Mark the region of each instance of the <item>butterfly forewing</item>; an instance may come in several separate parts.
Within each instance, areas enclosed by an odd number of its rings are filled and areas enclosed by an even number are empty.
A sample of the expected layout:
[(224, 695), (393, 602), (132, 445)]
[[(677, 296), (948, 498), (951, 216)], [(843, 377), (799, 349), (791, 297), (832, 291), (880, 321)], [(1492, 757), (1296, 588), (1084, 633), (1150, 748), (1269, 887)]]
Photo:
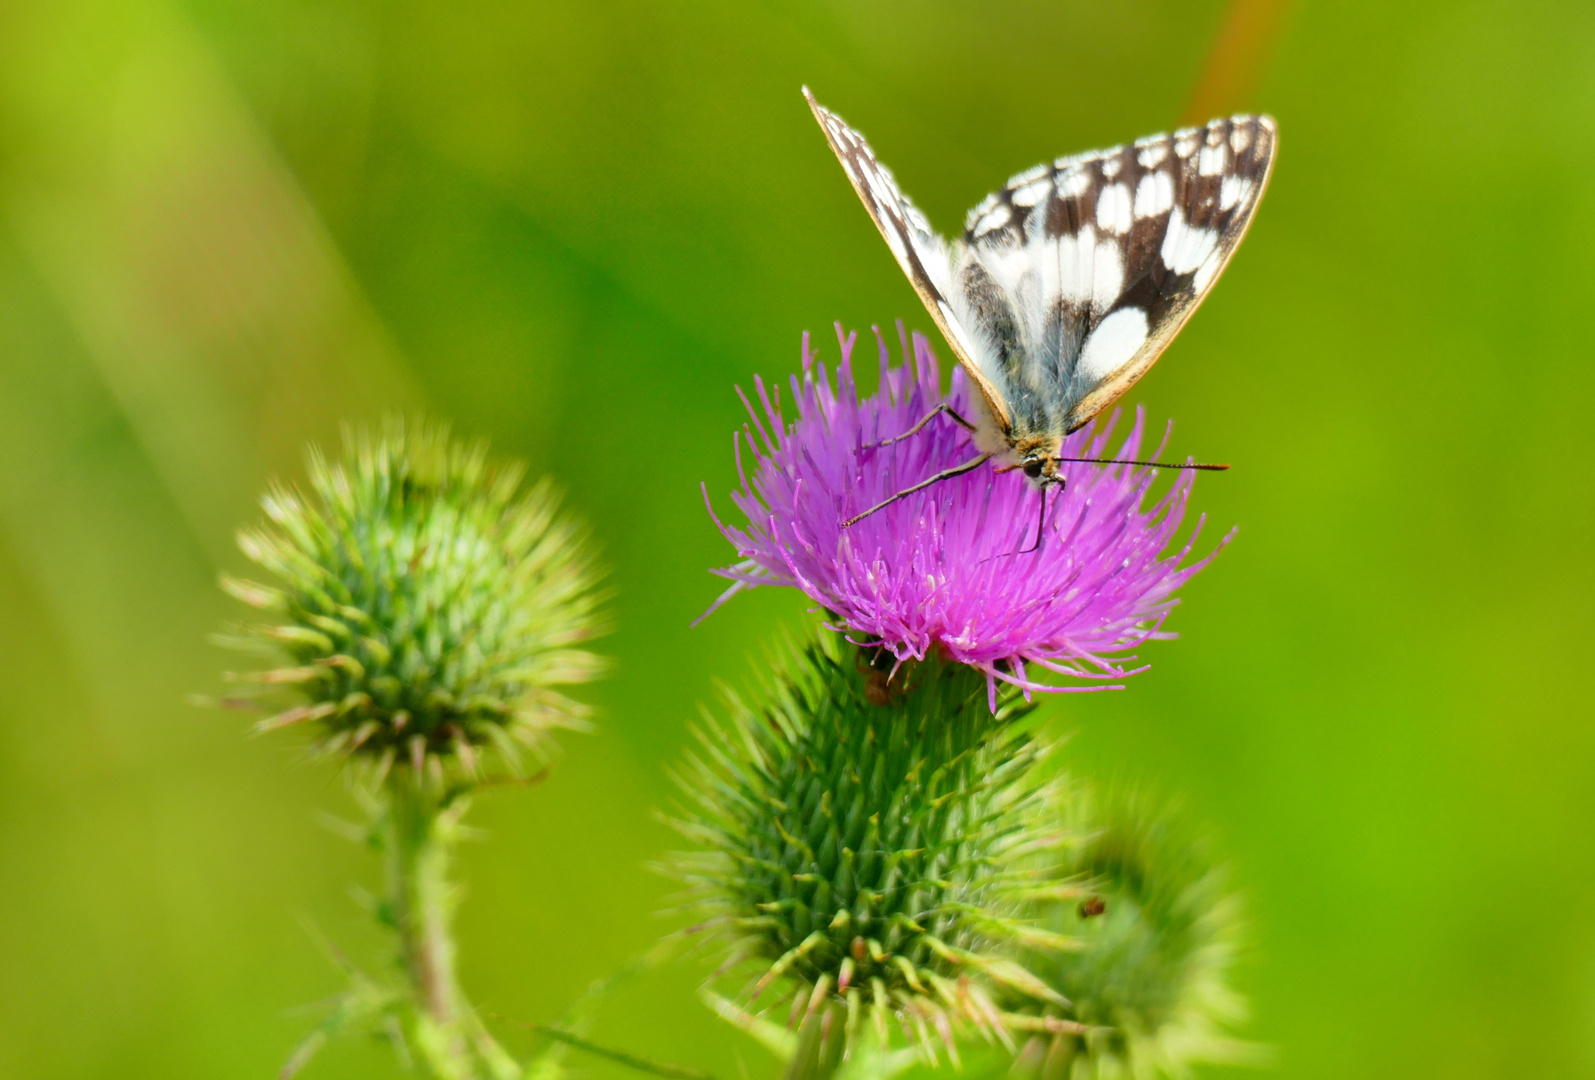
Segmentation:
[(1245, 231), (1269, 176), (1276, 139), (1273, 122), (1267, 117), (1239, 116), (1108, 150), (1072, 156), (1021, 173), (970, 212), (963, 237), (953, 248), (952, 308), (972, 342), (971, 353), (1012, 412), (1012, 436), (1064, 434), (1084, 424), (1124, 393), (1151, 365), (1213, 285)]
[(945, 240), (933, 230), (917, 207), (899, 190), (890, 171), (879, 163), (864, 137), (815, 100), (805, 86), (804, 93), (833, 150), (870, 215), (932, 317), (980, 389), (999, 426), (1006, 431), (1009, 425), (1004, 399), (987, 380), (964, 325), (957, 319), (949, 253)]

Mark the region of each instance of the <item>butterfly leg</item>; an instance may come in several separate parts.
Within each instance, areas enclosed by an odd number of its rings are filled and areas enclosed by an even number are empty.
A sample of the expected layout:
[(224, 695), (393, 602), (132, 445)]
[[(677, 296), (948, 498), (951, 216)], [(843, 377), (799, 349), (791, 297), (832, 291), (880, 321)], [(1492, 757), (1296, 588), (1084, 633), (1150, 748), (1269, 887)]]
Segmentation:
[(875, 449), (906, 439), (918, 433), (938, 415), (945, 414), (961, 427), (971, 432), (976, 431), (976, 426), (957, 412), (947, 404), (943, 403), (935, 407), (908, 430), (898, 435), (873, 444), (866, 445), (861, 449)]
[(846, 528), (898, 501), (944, 480), (952, 478), (974, 470), (990, 459), (990, 454), (982, 454), (974, 459), (938, 473), (923, 481), (899, 492), (863, 512), (843, 522), (843, 527)]

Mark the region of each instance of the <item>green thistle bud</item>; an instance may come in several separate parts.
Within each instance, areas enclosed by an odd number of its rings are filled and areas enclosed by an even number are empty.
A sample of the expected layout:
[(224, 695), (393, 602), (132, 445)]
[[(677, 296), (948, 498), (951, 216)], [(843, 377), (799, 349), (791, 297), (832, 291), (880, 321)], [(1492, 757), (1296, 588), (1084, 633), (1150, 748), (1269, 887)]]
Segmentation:
[(1206, 858), (1205, 845), (1177, 826), (1173, 815), (1132, 794), (1095, 799), (1088, 790), (1076, 789), (1061, 809), (1074, 818), (1069, 831), (1083, 839), (1067, 853), (1061, 869), (1065, 885), (1054, 894), (1064, 898), (1049, 905), (1048, 926), (1081, 942), (1079, 949), (1034, 958), (1034, 967), (1073, 1003), (1063, 1014), (1084, 1025), (1085, 1032), (1032, 1040), (1022, 1051), (1016, 1072), (1043, 1080), (1110, 1080), (1189, 1075), (1194, 1064), (1256, 1062), (1260, 1048), (1233, 1038), (1228, 1032), (1245, 1017), (1245, 1005), (1228, 980), (1242, 933), (1237, 898), (1227, 887), (1224, 874)]
[(1009, 1041), (998, 998), (1029, 996), (1062, 1005), (1062, 998), (1011, 958), (1022, 946), (1044, 951), (1062, 940), (1018, 920), (1036, 854), (1052, 840), (1026, 826), (1042, 793), (1034, 778), (1040, 748), (1013, 722), (1031, 707), (1009, 694), (992, 717), (985, 677), (964, 666), (933, 659), (890, 673), (872, 666), (871, 655), (827, 635), (779, 660), (761, 700), (751, 703), (731, 694), (729, 723), (708, 725), (678, 782), (692, 806), (675, 824), (701, 851), (678, 857), (671, 870), (691, 887), (689, 904), (725, 950), (728, 968), (745, 963), (754, 973), (740, 1007), (773, 1009), (790, 1026), (812, 1035), (819, 1019), (830, 1037), (799, 1040), (818, 1061), (834, 1060), (837, 1047), (871, 1031), (884, 1048), (901, 1032), (933, 1057), (938, 1042), (956, 1057), (956, 1033), (972, 1027), (989, 1038)]
[(300, 723), (314, 725), (317, 750), (372, 762), (384, 776), (395, 760), (436, 776), (451, 766), (478, 776), (483, 750), (496, 750), (512, 773), (520, 770), (526, 752), (545, 758), (550, 728), (581, 726), (587, 711), (555, 688), (593, 679), (603, 664), (580, 645), (603, 630), (594, 563), (586, 533), (558, 510), (558, 496), (546, 480), (524, 491), (522, 465), (488, 461), (485, 445), (452, 441), (446, 427), (388, 421), (379, 432), (346, 432), (344, 460), (333, 463), (311, 450), (308, 492), (275, 484), (261, 500), (269, 523), (240, 532), (241, 550), (274, 579), (268, 584), (223, 577), (224, 590), (272, 619), (236, 630), (221, 643), (275, 657), (283, 666), (228, 676), (255, 693), (292, 691), (300, 701), (256, 725), (261, 732)]

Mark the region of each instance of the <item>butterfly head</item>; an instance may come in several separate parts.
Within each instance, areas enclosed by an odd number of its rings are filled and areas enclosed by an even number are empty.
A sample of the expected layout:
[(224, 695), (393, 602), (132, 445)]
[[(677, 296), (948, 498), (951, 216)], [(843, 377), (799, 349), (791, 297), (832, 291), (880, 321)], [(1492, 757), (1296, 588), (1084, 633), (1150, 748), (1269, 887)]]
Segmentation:
[(1062, 478), (1057, 473), (1057, 462), (1051, 459), (1041, 458), (1034, 458), (1024, 462), (1021, 467), (1026, 476), (1043, 484), (1060, 482)]
[(1015, 462), (1002, 470), (1017, 468), (1037, 487), (1043, 490), (1052, 486), (1064, 486), (1066, 478), (1061, 471), (1059, 440), (1050, 438), (1021, 439), (1012, 448), (1012, 456), (1009, 460)]

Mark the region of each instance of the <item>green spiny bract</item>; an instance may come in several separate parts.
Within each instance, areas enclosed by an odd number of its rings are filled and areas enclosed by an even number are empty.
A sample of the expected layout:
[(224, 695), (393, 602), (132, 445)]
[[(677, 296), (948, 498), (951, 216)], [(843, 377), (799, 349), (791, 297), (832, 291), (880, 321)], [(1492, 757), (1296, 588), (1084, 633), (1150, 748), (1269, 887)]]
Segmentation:
[(1226, 886), (1224, 874), (1207, 859), (1203, 842), (1176, 826), (1174, 815), (1131, 793), (1099, 798), (1081, 787), (1059, 804), (1072, 834), (1082, 838), (1061, 861), (1061, 884), (1045, 914), (1047, 926), (1082, 943), (1078, 950), (1035, 957), (1032, 966), (1073, 1004), (1061, 1013), (1084, 1025), (1083, 1035), (1058, 1034), (1047, 1046), (1037, 1039), (1024, 1049), (1017, 1072), (1046, 1080), (1145, 1080), (1164, 1076), (1185, 1077), (1197, 1063), (1243, 1063), (1258, 1058), (1259, 1048), (1227, 1034), (1245, 1015), (1244, 1003), (1228, 982), (1242, 930), (1237, 898)]
[[(1043, 952), (1063, 945), (1058, 937), (1016, 919), (1038, 853), (1057, 841), (1028, 827), (1043, 793), (1035, 768), (1040, 749), (1013, 722), (1031, 707), (1008, 694), (992, 717), (985, 678), (967, 667), (934, 659), (904, 667), (890, 680), (860, 651), (829, 634), (778, 661), (759, 702), (730, 695), (731, 717), (700, 732), (700, 748), (678, 780), (693, 809), (675, 824), (704, 850), (679, 857), (671, 869), (691, 887), (691, 907), (726, 948), (728, 967), (749, 961), (757, 976), (743, 1003), (748, 1008), (791, 999), (790, 1025), (823, 1009), (840, 1017), (849, 1041), (871, 1029), (885, 1046), (897, 1026), (928, 1051), (932, 1033), (952, 1051), (955, 1030), (970, 1023), (988, 1037), (1008, 1041), (1006, 1022), (994, 999), (1019, 994), (1060, 1003), (1062, 999), (1011, 958), (1023, 946)], [(759, 1000), (773, 984), (783, 991)]]
[(302, 695), (302, 702), (258, 724), (259, 731), (304, 722), (317, 726), (317, 749), (373, 761), (384, 773), (396, 757), (420, 773), (429, 761), (435, 773), (452, 761), (475, 776), (483, 748), (497, 749), (510, 771), (519, 771), (525, 752), (544, 757), (550, 727), (581, 725), (586, 710), (553, 688), (586, 681), (600, 672), (601, 660), (578, 646), (602, 630), (591, 545), (584, 531), (558, 510), (558, 497), (546, 480), (523, 491), (521, 465), (489, 462), (484, 445), (452, 441), (446, 428), (390, 421), (378, 432), (345, 432), (346, 455), (336, 463), (311, 450), (308, 492), (275, 484), (261, 500), (269, 523), (240, 532), (243, 553), (275, 579), (268, 585), (223, 576), (225, 591), (272, 618), (225, 635), (221, 643), (287, 660), (283, 667), (228, 676), (257, 692), (288, 688)]

